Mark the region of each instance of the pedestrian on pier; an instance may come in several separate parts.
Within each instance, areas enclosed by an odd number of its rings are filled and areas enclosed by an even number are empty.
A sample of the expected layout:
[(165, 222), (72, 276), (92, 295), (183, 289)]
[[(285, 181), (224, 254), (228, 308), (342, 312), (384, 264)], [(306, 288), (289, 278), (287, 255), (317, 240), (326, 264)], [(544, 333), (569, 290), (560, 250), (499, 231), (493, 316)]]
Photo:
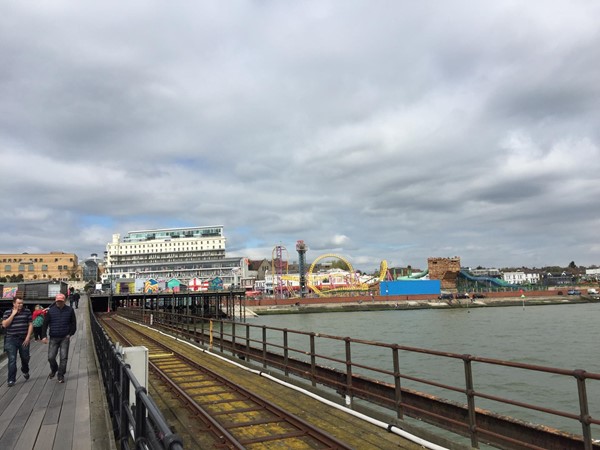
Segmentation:
[(33, 322), (33, 332), (35, 341), (41, 340), (43, 336), (42, 332), (44, 319), (46, 314), (46, 310), (39, 304), (35, 306), (34, 311), (32, 316)]
[(4, 349), (8, 355), (8, 386), (11, 387), (15, 385), (17, 370), (17, 352), (19, 353), (21, 361), (21, 370), (25, 379), (29, 379), (29, 368), (30, 352), (29, 345), (31, 336), (33, 331), (32, 320), (32, 315), (29, 309), (24, 307), (23, 299), (14, 298), (13, 301), (13, 308), (5, 311), (2, 320), (2, 325), (5, 329)]
[(69, 297), (68, 295), (69, 304), (72, 308), (77, 309), (78, 309), (79, 299), (80, 301), (80, 295), (78, 291), (76, 291), (72, 286), (69, 290)]
[[(44, 321), (42, 333), (44, 337), (42, 342), (49, 343), (48, 354), (48, 359), (51, 371), (48, 378), (52, 380), (58, 371), (58, 383), (64, 383), (64, 377), (66, 370), (71, 336), (75, 335), (76, 329), (76, 316), (73, 308), (65, 304), (65, 295), (60, 293), (55, 296), (55, 304), (49, 308)], [(56, 358), (60, 350), (60, 363), (57, 365)], [(50, 328), (48, 341), (47, 335), (48, 327)]]

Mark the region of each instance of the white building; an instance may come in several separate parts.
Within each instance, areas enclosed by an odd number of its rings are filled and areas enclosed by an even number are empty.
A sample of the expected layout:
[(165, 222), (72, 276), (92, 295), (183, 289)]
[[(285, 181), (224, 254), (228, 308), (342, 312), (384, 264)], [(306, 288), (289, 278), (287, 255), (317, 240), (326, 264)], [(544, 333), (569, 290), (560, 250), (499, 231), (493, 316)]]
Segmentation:
[(247, 277), (248, 263), (246, 258), (239, 257), (227, 258), (225, 252), (226, 241), (222, 226), (207, 226), (205, 227), (175, 228), (131, 231), (121, 240), (120, 234), (113, 234), (112, 242), (107, 244), (105, 255), (106, 270), (102, 277), (104, 282), (121, 278), (134, 278), (164, 280), (176, 278), (184, 283), (193, 278), (208, 280), (220, 277), (224, 286), (238, 285), (241, 278)]
[(586, 269), (586, 276), (589, 280), (590, 279), (600, 280), (600, 268), (596, 268), (594, 269)]
[(517, 272), (503, 272), (503, 280), (511, 284), (538, 284), (540, 280), (540, 274), (535, 272), (515, 271)]

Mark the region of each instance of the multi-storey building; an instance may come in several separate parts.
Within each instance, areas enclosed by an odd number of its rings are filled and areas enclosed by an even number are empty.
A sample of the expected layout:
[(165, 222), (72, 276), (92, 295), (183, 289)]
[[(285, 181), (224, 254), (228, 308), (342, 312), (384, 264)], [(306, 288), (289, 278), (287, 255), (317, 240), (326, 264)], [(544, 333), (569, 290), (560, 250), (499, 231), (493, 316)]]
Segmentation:
[(209, 280), (220, 276), (225, 286), (238, 285), (241, 279), (247, 277), (248, 267), (248, 259), (241, 257), (226, 257), (225, 251), (226, 243), (222, 226), (208, 226), (204, 227), (177, 228), (131, 231), (121, 240), (120, 234), (113, 234), (112, 242), (106, 245), (105, 264), (106, 270), (102, 275), (103, 281), (113, 281), (119, 278), (134, 278), (164, 280), (176, 278), (184, 282), (197, 278)]
[(47, 280), (66, 281), (80, 279), (80, 270), (78, 266), (78, 258), (74, 253), (54, 252), (49, 253), (29, 254), (30, 253), (12, 254), (4, 254), (0, 255), (0, 278), (8, 278), (22, 275), (24, 281), (33, 280)]

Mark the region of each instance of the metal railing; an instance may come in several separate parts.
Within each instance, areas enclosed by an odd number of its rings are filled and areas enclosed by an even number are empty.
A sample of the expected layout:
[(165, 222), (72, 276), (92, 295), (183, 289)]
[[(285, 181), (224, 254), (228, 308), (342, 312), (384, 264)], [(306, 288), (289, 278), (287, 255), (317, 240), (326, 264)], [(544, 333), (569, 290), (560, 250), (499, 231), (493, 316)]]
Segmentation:
[[(507, 448), (584, 448), (588, 450), (600, 448), (592, 438), (592, 425), (600, 425), (600, 420), (591, 416), (588, 399), (588, 382), (600, 380), (600, 374), (577, 370), (568, 370), (431, 350), (344, 337), (222, 320), (211, 320), (195, 316), (132, 308), (122, 308), (119, 313), (134, 320), (170, 329), (174, 333), (220, 352), (279, 371), (286, 376), (307, 379), (314, 386), (319, 385), (333, 389), (351, 404), (357, 399), (391, 410), (398, 419), (410, 416), (468, 437), (473, 447), (479, 447), (480, 442)], [(495, 377), (502, 381), (508, 371), (522, 371), (527, 377), (540, 372), (552, 378), (550, 383), (574, 382), (573, 406), (577, 412), (563, 410), (526, 402), (518, 394), (498, 395), (499, 386), (495, 386), (495, 393), (476, 388), (478, 380), (488, 377)], [(531, 424), (530, 420), (513, 418), (522, 410), (537, 417), (555, 417), (579, 422), (582, 432), (579, 436), (545, 426)], [(414, 362), (420, 358), (433, 358), (432, 369), (424, 376), (414, 373)], [(499, 404), (516, 413), (509, 416), (490, 411)], [(550, 384), (546, 384), (533, 389), (543, 392)], [(452, 360), (459, 364), (451, 370), (447, 368)]]
[[(90, 318), (96, 351), (100, 364), (115, 436), (119, 442), (121, 449), (136, 449), (141, 448), (177, 450), (183, 450), (183, 444), (181, 438), (171, 431), (167, 423), (159, 409), (144, 387), (140, 385), (128, 364), (124, 363), (122, 355), (118, 352), (103, 329), (98, 322), (94, 314), (90, 312)], [(135, 405), (130, 407), (130, 399), (135, 396)]]

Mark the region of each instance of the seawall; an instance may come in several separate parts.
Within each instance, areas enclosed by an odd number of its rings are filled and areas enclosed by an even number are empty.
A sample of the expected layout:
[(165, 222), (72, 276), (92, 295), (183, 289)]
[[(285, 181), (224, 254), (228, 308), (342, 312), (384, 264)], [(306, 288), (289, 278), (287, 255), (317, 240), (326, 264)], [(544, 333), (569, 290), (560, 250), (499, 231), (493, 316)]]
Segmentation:
[(560, 304), (575, 304), (595, 302), (600, 302), (598, 298), (584, 295), (576, 296), (559, 295), (553, 291), (526, 291), (523, 296), (518, 292), (500, 292), (486, 293), (486, 298), (468, 299), (440, 300), (430, 295), (394, 296), (356, 296), (334, 297), (300, 298), (283, 299), (265, 298), (254, 300), (247, 300), (246, 307), (258, 315), (310, 313), (323, 312), (341, 312), (387, 310), (437, 309), (515, 306), (530, 306)]

